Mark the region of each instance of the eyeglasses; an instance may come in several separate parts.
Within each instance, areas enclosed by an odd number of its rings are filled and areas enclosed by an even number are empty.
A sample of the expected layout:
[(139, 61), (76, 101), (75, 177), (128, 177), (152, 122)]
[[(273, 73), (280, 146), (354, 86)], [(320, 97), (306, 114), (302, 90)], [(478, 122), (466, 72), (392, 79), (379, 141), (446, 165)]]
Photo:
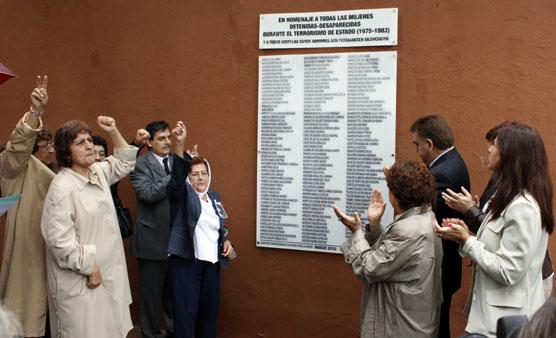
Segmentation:
[(47, 143), (39, 144), (35, 145), (39, 148), (52, 148), (54, 147), (54, 143), (53, 142), (49, 142)]

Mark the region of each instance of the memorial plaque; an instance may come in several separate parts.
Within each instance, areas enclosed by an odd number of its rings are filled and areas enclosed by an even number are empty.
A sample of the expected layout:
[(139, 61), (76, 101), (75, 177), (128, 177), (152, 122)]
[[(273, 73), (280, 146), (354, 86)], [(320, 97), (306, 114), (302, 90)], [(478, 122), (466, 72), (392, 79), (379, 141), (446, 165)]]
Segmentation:
[(340, 11), (269, 14), (260, 14), (259, 35), (259, 49), (317, 48), (332, 47), (392, 46), (397, 44), (398, 8), (382, 8), (380, 9), (367, 9)]
[[(397, 52), (369, 52), (365, 53), (346, 53), (268, 56), (259, 57), (259, 82), (257, 216), (257, 246), (329, 252), (337, 252), (348, 234), (346, 229), (335, 216), (330, 205), (335, 204), (350, 213), (359, 212), (364, 222), (372, 188), (379, 188), (387, 200), (388, 195), (382, 169), (394, 161), (396, 108), (396, 74)], [(393, 220), (390, 206), (383, 218), (384, 225)]]

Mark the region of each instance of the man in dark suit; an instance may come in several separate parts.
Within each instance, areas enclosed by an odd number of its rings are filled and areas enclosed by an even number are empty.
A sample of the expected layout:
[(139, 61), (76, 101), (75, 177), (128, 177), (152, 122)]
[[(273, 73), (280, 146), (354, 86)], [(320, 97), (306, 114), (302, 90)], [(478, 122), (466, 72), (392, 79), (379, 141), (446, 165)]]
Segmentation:
[(143, 338), (161, 338), (160, 317), (160, 311), (163, 306), (168, 335), (166, 337), (172, 337), (173, 327), (171, 306), (167, 283), (167, 250), (170, 232), (170, 209), (169, 186), (171, 178), (170, 172), (172, 163), (171, 146), (171, 135), (168, 123), (164, 121), (155, 121), (148, 124), (145, 128), (150, 135), (147, 144), (149, 151), (137, 159), (135, 169), (130, 175), (132, 185), (136, 193), (137, 199), (137, 221), (132, 248), (132, 254), (137, 257), (140, 283), (140, 319)]
[[(442, 218), (462, 218), (463, 216), (446, 205), (440, 194), (448, 189), (460, 192), (462, 186), (470, 192), (470, 181), (468, 172), (464, 161), (454, 146), (454, 139), (452, 131), (448, 124), (439, 115), (429, 115), (420, 118), (413, 123), (410, 129), (412, 136), (412, 141), (421, 159), (429, 168), (436, 181), (437, 192), (436, 205), (434, 209), (438, 223), (442, 224)], [(439, 338), (450, 338), (450, 329), (449, 314), (452, 295), (461, 287), (461, 271), (462, 259), (458, 252), (458, 246), (456, 242), (443, 240), (442, 284), (444, 301), (441, 307)]]

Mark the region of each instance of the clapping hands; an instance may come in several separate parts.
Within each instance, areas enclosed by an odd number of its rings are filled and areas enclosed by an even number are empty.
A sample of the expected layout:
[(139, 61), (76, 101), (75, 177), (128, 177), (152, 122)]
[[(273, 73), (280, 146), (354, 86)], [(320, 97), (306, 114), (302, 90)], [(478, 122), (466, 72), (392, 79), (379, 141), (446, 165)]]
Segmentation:
[(439, 237), (446, 240), (451, 240), (461, 244), (465, 243), (471, 236), (468, 228), (464, 221), (454, 218), (442, 219), (442, 226), (439, 226), (435, 220), (433, 227), (433, 230), (437, 235)]

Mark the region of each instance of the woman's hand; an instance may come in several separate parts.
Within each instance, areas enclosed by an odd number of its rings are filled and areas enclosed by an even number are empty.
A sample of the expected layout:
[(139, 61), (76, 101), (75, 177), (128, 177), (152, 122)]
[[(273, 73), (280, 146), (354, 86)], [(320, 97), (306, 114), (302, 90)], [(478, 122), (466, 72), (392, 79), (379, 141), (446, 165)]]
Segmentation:
[(117, 130), (115, 121), (112, 117), (106, 116), (98, 116), (97, 119), (97, 123), (101, 129), (110, 134), (116, 130)]
[(124, 149), (130, 147), (130, 146), (127, 142), (123, 137), (116, 126), (116, 122), (115, 122), (114, 118), (107, 116), (97, 116), (97, 123), (101, 129), (108, 133), (111, 138), (114, 145), (114, 149)]
[(86, 286), (91, 289), (94, 289), (101, 285), (102, 281), (102, 275), (101, 275), (99, 267), (95, 264), (93, 267), (92, 273), (88, 276), (88, 280), (87, 281)]
[(175, 128), (173, 129), (172, 130), (172, 134), (175, 140), (180, 143), (184, 144), (186, 139), (187, 133), (186, 127), (183, 121), (178, 121)]
[(362, 225), (361, 222), (360, 218), (357, 212), (354, 212), (354, 213), (353, 217), (349, 216), (342, 211), (336, 206), (332, 204), (332, 207), (339, 221), (340, 221), (353, 232), (354, 232), (360, 229)]
[(31, 94), (31, 110), (34, 114), (41, 115), (43, 114), (49, 99), (47, 91), (48, 78), (45, 74), (41, 80), (41, 76), (37, 76), (36, 83), (36, 87)]
[(476, 205), (476, 201), (479, 201), (477, 196), (472, 197), (472, 195), (463, 187), (461, 187), (461, 193), (457, 193), (449, 189), (441, 193), (442, 197), (447, 205), (451, 208), (463, 214), (467, 212), (470, 208)]
[(223, 244), (223, 249), (222, 256), (227, 257), (232, 253), (233, 249), (233, 247), (230, 241), (229, 240), (225, 240)]
[(367, 210), (367, 216), (368, 220), (371, 225), (375, 225), (380, 224), (381, 219), (385, 211), (386, 205), (383, 200), (382, 195), (377, 189), (372, 189), (370, 201), (369, 206)]
[(178, 121), (176, 124), (175, 128), (173, 128), (171, 132), (173, 140), (174, 151), (176, 155), (182, 158), (184, 157), (185, 146), (185, 142), (187, 134), (186, 128), (184, 123), (182, 121)]
[(442, 224), (444, 226), (439, 226), (435, 221), (433, 226), (433, 230), (440, 238), (454, 241), (460, 244), (464, 244), (471, 236), (468, 228), (464, 221), (459, 219), (451, 218), (449, 219), (443, 219)]

